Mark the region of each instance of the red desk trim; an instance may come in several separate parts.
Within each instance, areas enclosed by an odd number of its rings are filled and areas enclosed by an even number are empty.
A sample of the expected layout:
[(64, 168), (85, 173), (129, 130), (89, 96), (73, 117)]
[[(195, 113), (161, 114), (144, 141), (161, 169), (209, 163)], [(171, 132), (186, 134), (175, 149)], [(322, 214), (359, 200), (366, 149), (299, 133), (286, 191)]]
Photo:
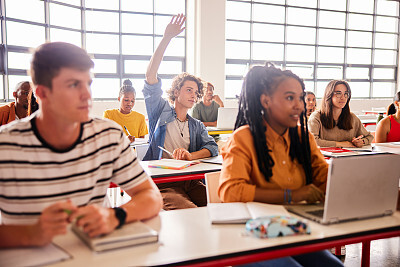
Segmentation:
[(204, 173), (200, 173), (198, 174), (189, 174), (178, 176), (171, 176), (155, 178), (152, 178), (153, 180), (156, 184), (160, 183), (175, 182), (187, 180), (200, 179), (204, 179), (205, 176)]
[(400, 236), (400, 230), (393, 230), (387, 232), (363, 235), (363, 236), (339, 238), (337, 240), (323, 241), (314, 240), (317, 243), (300, 245), (287, 248), (278, 249), (262, 252), (254, 252), (256, 253), (237, 256), (230, 256), (228, 255), (224, 258), (216, 259), (202, 262), (188, 263), (180, 266), (195, 266), (200, 267), (207, 266), (218, 266), (235, 265), (261, 261), (277, 258), (296, 255), (318, 251), (338, 246), (363, 242), (362, 261), (362, 266), (369, 266), (370, 259), (369, 250), (370, 248), (369, 243), (373, 240), (382, 239)]

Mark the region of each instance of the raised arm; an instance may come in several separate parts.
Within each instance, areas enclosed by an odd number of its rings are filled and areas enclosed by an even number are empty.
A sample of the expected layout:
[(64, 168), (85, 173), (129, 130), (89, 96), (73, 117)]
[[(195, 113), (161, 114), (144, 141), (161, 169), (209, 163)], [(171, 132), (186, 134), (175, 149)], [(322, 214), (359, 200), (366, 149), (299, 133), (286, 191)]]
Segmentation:
[(161, 41), (153, 55), (149, 63), (146, 73), (146, 82), (151, 85), (158, 82), (157, 75), (158, 70), (162, 60), (167, 47), (172, 39), (181, 33), (185, 28), (183, 26), (187, 18), (182, 14), (178, 14), (177, 16), (173, 16), (170, 22), (167, 26), (165, 30), (164, 35)]

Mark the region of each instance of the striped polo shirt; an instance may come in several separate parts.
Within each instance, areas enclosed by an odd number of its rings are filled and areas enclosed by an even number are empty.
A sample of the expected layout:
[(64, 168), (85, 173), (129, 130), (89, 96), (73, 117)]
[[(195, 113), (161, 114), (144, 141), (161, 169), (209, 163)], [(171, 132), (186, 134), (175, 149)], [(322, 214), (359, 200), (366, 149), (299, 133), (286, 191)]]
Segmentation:
[(80, 135), (76, 142), (69, 148), (64, 150), (58, 150), (50, 146), (40, 135), (36, 127), (36, 114), (0, 128), (0, 207), (3, 224), (31, 224), (36, 222), (43, 209), (52, 204), (69, 199), (77, 206), (82, 206), (90, 204), (97, 204), (102, 205), (110, 182), (114, 182), (126, 190), (130, 189), (149, 179), (148, 175), (142, 169), (132, 149), (128, 140), (124, 135), (119, 125), (109, 120), (95, 118), (81, 124)]

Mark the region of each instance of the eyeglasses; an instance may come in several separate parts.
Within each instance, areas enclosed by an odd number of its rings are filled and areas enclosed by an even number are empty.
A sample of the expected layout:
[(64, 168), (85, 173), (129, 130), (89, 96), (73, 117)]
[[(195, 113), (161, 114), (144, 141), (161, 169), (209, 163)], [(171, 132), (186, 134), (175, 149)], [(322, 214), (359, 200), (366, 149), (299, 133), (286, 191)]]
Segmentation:
[(349, 92), (345, 92), (344, 94), (340, 91), (334, 91), (333, 94), (335, 97), (340, 98), (344, 95), (345, 98), (349, 98), (350, 95)]

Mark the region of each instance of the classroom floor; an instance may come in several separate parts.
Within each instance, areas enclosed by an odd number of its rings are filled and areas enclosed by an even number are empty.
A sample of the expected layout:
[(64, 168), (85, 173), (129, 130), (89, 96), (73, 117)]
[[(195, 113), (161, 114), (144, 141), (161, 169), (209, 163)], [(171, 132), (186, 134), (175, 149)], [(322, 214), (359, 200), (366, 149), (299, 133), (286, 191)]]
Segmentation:
[[(371, 245), (370, 266), (372, 267), (376, 266), (389, 267), (396, 266), (400, 266), (400, 237), (371, 241)], [(346, 245), (346, 255), (344, 261), (344, 265), (347, 267), (357, 267), (361, 266), (361, 254), (362, 248), (361, 243), (358, 244)]]

